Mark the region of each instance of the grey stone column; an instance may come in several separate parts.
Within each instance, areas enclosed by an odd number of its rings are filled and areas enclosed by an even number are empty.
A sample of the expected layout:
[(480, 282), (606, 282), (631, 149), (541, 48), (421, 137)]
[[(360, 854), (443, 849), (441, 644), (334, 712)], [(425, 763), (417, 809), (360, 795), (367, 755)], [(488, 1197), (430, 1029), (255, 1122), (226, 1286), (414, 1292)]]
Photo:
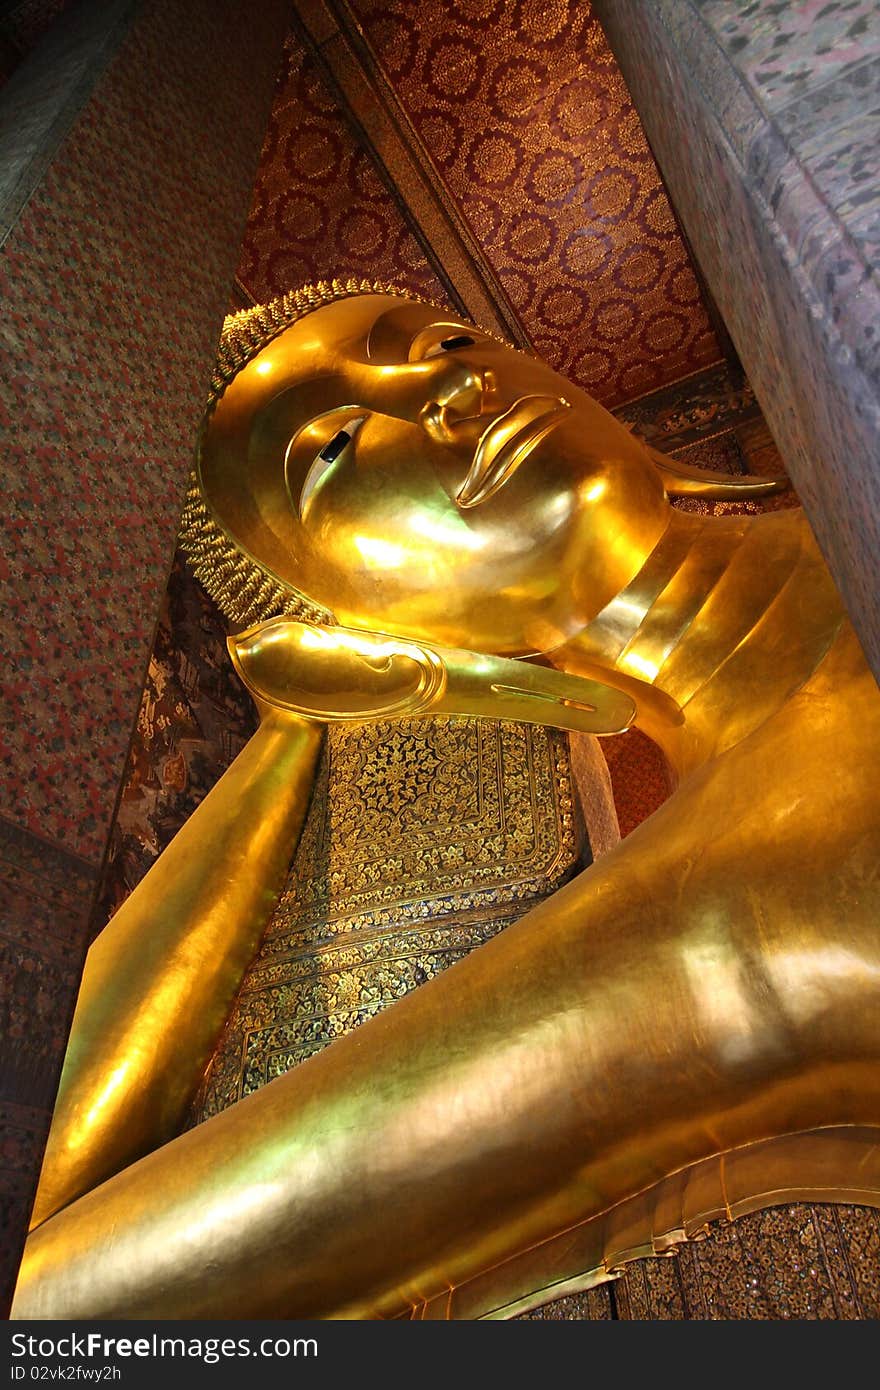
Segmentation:
[(0, 1223), (7, 1298), (17, 1266), (81, 971), (87, 928), (171, 559), (186, 477), (236, 262), (286, 27), (286, 0), (144, 0), (81, 1), (68, 7), (0, 93), (0, 234), (4, 242), (0, 273), (0, 429), (4, 435), (1, 567), (4, 693), (0, 726), (0, 944), (4, 984), (0, 1008)]
[(877, 277), (880, 213), (880, 14), (875, 0), (840, 0), (822, 5), (761, 0), (595, 0), (594, 7), (622, 69), (676, 207), (876, 672), (880, 669), (880, 290)]

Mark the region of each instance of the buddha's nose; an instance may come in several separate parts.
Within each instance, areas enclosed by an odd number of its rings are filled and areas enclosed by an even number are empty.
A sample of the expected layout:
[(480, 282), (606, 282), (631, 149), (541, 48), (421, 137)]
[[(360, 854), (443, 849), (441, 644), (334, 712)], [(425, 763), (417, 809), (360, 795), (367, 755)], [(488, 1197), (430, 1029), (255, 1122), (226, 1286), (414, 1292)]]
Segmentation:
[(472, 432), (467, 426), (480, 422), (492, 405), (496, 392), (496, 385), (493, 373), (488, 369), (480, 371), (470, 370), (459, 372), (423, 406), (419, 414), (419, 423), (428, 435), (437, 442), (447, 444), (461, 442)]

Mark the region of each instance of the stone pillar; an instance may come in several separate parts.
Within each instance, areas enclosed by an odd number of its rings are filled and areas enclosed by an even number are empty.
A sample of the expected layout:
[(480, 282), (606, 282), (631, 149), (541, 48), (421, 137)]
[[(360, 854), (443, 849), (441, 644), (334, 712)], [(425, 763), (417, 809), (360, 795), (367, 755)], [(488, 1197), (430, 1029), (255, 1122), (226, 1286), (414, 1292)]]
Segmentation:
[(682, 222), (876, 672), (880, 670), (880, 287), (877, 280), (880, 155), (876, 121), (880, 91), (880, 12), (873, 0), (817, 5), (788, 0), (595, 0), (594, 7), (621, 68)]
[(287, 19), (286, 0), (244, 6), (239, 0), (112, 0), (70, 6), (2, 90), (0, 220), (5, 243), (0, 274), (0, 423), (4, 436), (5, 499), (0, 513), (4, 691), (0, 746), (0, 943), (5, 991), (0, 1007), (0, 1218), (6, 1291), (11, 1287), (36, 1181), (82, 963), (88, 924), (172, 555), (185, 482), (232, 280)]

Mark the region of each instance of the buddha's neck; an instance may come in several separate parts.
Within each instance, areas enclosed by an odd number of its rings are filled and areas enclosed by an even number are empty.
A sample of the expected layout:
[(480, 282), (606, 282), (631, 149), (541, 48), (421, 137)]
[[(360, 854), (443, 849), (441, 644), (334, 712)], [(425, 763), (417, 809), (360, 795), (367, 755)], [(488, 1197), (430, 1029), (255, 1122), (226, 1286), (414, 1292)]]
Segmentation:
[(680, 774), (737, 741), (770, 716), (811, 676), (830, 646), (842, 620), (842, 606), (801, 511), (785, 511), (759, 516), (704, 517), (673, 510), (668, 528), (635, 579), (573, 641), (550, 655), (555, 665), (584, 674), (602, 674), (634, 695), (638, 709), (637, 722), (661, 745)]

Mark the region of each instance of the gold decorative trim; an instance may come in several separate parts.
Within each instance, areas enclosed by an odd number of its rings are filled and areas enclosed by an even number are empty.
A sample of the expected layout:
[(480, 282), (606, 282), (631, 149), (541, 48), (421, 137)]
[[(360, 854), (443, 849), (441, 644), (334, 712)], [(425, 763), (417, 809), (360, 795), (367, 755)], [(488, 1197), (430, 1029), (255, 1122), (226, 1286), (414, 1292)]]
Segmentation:
[(673, 1255), (684, 1242), (704, 1239), (717, 1223), (733, 1221), (752, 1212), (797, 1201), (812, 1201), (880, 1207), (880, 1151), (877, 1128), (864, 1126), (833, 1126), (783, 1135), (719, 1153), (678, 1172), (593, 1219), (572, 1228), (531, 1249), (412, 1309), (411, 1317), (421, 1320), (473, 1319), (506, 1320), (565, 1296), (617, 1279), (632, 1260)]

